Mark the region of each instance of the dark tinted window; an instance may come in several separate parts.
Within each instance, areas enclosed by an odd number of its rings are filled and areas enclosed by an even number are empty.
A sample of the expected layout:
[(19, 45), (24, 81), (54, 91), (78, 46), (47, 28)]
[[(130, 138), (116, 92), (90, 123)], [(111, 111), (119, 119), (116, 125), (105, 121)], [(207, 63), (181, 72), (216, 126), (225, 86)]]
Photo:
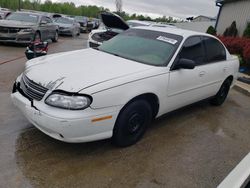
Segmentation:
[(203, 40), (204, 38), (205, 48), (206, 46), (207, 61), (208, 63), (213, 62), (226, 60), (226, 52), (224, 46), (217, 40), (213, 38), (209, 37), (204, 37)]
[(205, 53), (201, 38), (202, 37), (196, 36), (198, 37), (192, 37), (187, 39), (184, 44), (178, 57), (178, 59), (184, 58), (185, 59), (189, 59), (195, 61), (197, 65), (200, 65), (204, 63), (205, 57)]
[(52, 20), (48, 17), (46, 17), (47, 24), (48, 23), (52, 23)]

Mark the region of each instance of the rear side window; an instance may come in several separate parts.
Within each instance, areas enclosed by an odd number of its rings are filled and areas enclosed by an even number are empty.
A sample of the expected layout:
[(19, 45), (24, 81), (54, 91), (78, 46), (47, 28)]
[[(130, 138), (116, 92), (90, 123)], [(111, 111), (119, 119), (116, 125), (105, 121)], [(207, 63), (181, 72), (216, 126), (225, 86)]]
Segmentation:
[(203, 37), (204, 42), (206, 50), (206, 62), (209, 63), (220, 61), (222, 61), (226, 60), (226, 51), (223, 45), (217, 40), (213, 38), (209, 37)]
[(178, 59), (182, 59), (181, 58), (192, 60), (195, 61), (196, 65), (200, 65), (204, 64), (205, 58), (205, 52), (201, 38), (202, 37), (196, 36), (195, 37), (191, 37), (186, 40), (183, 46), (183, 47), (180, 52), (179, 55)]

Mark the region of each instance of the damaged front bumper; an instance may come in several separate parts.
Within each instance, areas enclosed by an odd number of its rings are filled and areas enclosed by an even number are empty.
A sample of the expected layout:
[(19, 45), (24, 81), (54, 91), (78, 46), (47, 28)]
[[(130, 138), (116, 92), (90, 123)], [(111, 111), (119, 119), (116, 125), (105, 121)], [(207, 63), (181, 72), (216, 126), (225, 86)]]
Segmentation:
[[(11, 95), (12, 100), (15, 106), (17, 106), (29, 121), (31, 123), (40, 130), (49, 136), (55, 139), (66, 142), (72, 143), (76, 143), (87, 142), (105, 139), (112, 137), (114, 124), (119, 112), (117, 108), (93, 109), (89, 108), (84, 110), (78, 111), (74, 111), (66, 110), (48, 106), (42, 101), (35, 101), (30, 100), (24, 96), (18, 90), (16, 83), (13, 88), (13, 92)], [(113, 117), (102, 121), (92, 121), (95, 119), (101, 119), (106, 116)]]

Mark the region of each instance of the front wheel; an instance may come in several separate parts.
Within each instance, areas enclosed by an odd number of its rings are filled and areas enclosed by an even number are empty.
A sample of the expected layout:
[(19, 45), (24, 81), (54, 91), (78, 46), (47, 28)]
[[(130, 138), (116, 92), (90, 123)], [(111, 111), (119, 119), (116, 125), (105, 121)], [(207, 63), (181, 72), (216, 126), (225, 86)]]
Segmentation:
[(58, 42), (58, 35), (59, 37), (58, 32), (57, 30), (55, 33), (55, 35), (52, 39), (52, 42)]
[(210, 104), (215, 105), (213, 106), (218, 106), (222, 105), (225, 101), (228, 95), (230, 89), (231, 83), (232, 82), (228, 79), (226, 80), (225, 80), (217, 94), (210, 100)]
[(120, 113), (117, 119), (113, 132), (112, 142), (116, 145), (122, 147), (124, 147), (129, 146), (134, 144), (140, 140), (144, 134), (148, 126), (152, 119), (152, 112), (150, 104), (144, 100), (137, 100), (128, 104)]

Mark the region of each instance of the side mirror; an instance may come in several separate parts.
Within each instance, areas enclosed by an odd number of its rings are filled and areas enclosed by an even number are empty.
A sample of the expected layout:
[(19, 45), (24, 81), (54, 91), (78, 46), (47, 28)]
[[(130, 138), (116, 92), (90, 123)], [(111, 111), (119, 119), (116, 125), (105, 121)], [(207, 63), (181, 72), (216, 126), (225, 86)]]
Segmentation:
[(40, 23), (40, 25), (46, 25), (48, 23), (44, 20), (43, 19)]
[(182, 58), (176, 63), (175, 68), (176, 69), (194, 69), (196, 65), (195, 61), (188, 59)]

